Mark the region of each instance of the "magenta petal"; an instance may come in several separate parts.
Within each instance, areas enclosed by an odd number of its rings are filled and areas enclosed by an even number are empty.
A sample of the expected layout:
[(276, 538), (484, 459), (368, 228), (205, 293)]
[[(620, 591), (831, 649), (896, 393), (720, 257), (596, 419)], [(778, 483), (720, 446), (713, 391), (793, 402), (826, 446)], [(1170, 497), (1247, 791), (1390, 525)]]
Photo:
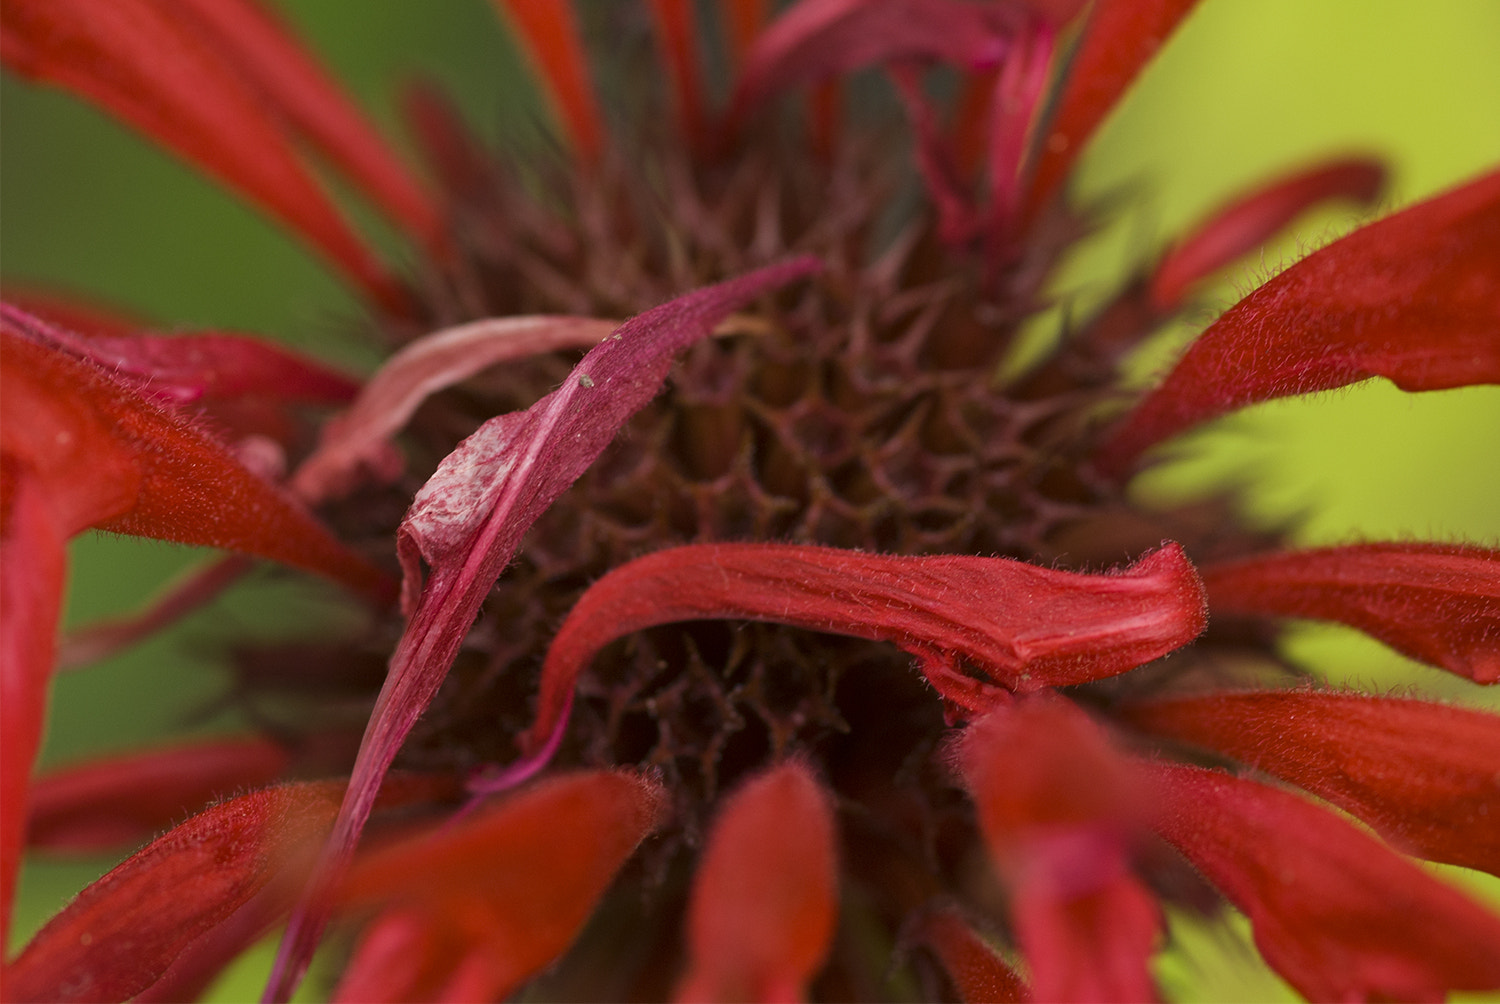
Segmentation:
[(1500, 382), (1500, 270), (1500, 171), (1369, 225), (1308, 256), (1248, 295), (1199, 336), (1160, 387), (1148, 395), (1112, 435), (1096, 460), (1101, 471), (1119, 478), (1129, 473), (1141, 453), (1156, 443), (1204, 421), (1260, 401), (1338, 387), (1380, 375), (1411, 392)]
[[(677, 352), (707, 336), (717, 322), (752, 299), (820, 269), (818, 262), (802, 257), (691, 293), (630, 319), (583, 358), (563, 385), (527, 410), (490, 419), (448, 456), (416, 497), (399, 531), (398, 543), (406, 576), (404, 599), (413, 610), (365, 733), (346, 797), (311, 889), (288, 929), (267, 996), (287, 997), (305, 968), (328, 917), (331, 890), (346, 869), (380, 783), (401, 744), (440, 686), (485, 596), (516, 551), (526, 530), (590, 465), (628, 419), (657, 393)], [(422, 588), (420, 561), (425, 558), (433, 574)]]

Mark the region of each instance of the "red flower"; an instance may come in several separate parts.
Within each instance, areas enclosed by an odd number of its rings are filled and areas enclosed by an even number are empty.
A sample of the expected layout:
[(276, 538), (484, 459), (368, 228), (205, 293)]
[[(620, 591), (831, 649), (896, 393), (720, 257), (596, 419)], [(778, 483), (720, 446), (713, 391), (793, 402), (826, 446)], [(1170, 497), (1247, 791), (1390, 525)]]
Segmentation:
[[(413, 178), (298, 43), (253, 0), (5, 0), (1, 53), (11, 68), (85, 96), (235, 189), (302, 235), (369, 298), (372, 329), (402, 346), (363, 387), (317, 363), (236, 335), (158, 336), (43, 297), (4, 307), (0, 468), (3, 906), (6, 923), (22, 848), (132, 843), (200, 808), (79, 895), (3, 969), (7, 997), (81, 1000), (191, 997), (259, 936), (289, 922), (267, 995), (289, 996), (329, 927), (355, 939), (337, 999), (501, 999), (542, 977), (542, 995), (785, 1000), (876, 996), (892, 947), (933, 993), (1055, 1000), (1150, 999), (1166, 903), (1240, 908), (1267, 962), (1310, 998), (1424, 997), (1500, 987), (1500, 920), (1402, 855), (1496, 872), (1500, 718), (1473, 709), (1287, 684), (1274, 625), (1283, 616), (1340, 622), (1476, 685), (1500, 680), (1500, 552), (1474, 545), (1376, 542), (1306, 551), (1241, 525), (1222, 507), (1147, 510), (1123, 488), (1148, 450), (1205, 421), (1257, 402), (1385, 377), (1410, 392), (1500, 381), (1500, 172), (1355, 230), (1268, 281), (1208, 327), (1162, 382), (1119, 416), (1121, 360), (1186, 306), (1196, 286), (1318, 201), (1376, 198), (1384, 171), (1367, 159), (1336, 160), (1244, 194), (1131, 280), (1021, 380), (999, 387), (995, 369), (1088, 217), (1059, 194), (1079, 151), (1192, 3), (801, 0), (770, 18), (760, 2), (724, 0), (721, 26), (697, 25), (698, 5), (664, 0), (603, 15), (648, 26), (665, 61), (670, 123), (608, 128), (572, 7), (562, 1), (498, 3), (532, 59), (571, 154), (521, 181), (485, 152), (435, 90), (413, 91), (408, 114), (440, 194)], [(266, 737), (178, 746), (35, 777), (69, 538), (92, 527), (237, 551), (184, 583), (135, 621), (104, 626), (64, 646), (69, 662), (131, 641), (231, 585), (254, 555), (324, 575), (365, 601), (370, 628), (280, 647), (243, 643), (236, 700), (256, 701), (274, 664), (299, 716), (268, 718)], [(885, 134), (838, 115), (847, 75), (878, 67), (908, 116), (927, 204), (885, 237)], [(419, 279), (400, 281), (342, 220), (304, 164), (304, 144), (391, 220), (422, 256)], [(733, 91), (717, 102), (702, 81), (713, 28), (725, 29)], [(372, 703), (357, 750), (331, 715), (330, 686)], [(777, 119), (787, 92), (814, 86), (804, 123)], [(388, 667), (377, 694), (358, 672), (373, 651)], [(927, 90), (932, 73), (958, 83), (951, 109)]]

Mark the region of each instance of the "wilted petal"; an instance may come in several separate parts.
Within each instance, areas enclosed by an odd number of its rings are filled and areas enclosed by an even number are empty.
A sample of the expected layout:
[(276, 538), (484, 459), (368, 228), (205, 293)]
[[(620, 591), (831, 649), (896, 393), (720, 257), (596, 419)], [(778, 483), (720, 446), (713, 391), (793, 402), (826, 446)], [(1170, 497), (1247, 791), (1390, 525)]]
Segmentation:
[(31, 788), (26, 832), (28, 846), (53, 851), (96, 853), (143, 841), (216, 798), (238, 790), (263, 786), (279, 778), (290, 760), (285, 749), (267, 740), (256, 738), (207, 742), (112, 757), (53, 770), (36, 778)]
[(586, 163), (597, 161), (604, 147), (604, 131), (573, 9), (569, 0), (493, 0), (495, 8), (508, 17), (552, 102), (560, 124), (565, 128), (577, 154)]
[(940, 907), (924, 911), (910, 927), (906, 936), (914, 943), (927, 946), (937, 956), (964, 1004), (980, 1004), (984, 1002), (1028, 1002), (1033, 998), (1024, 981), (969, 925), (954, 908)]
[(598, 649), (624, 634), (667, 622), (710, 619), (751, 619), (894, 643), (919, 657), (923, 671), (942, 694), (973, 711), (984, 705), (949, 687), (967, 684), (977, 691), (982, 685), (951, 670), (955, 660), (973, 664), (1006, 688), (1022, 691), (1087, 681), (1121, 673), (1188, 643), (1202, 631), (1206, 618), (1197, 576), (1178, 545), (1167, 545), (1124, 570), (1098, 575), (1063, 572), (1012, 560), (971, 556), (889, 556), (827, 548), (768, 544), (706, 544), (671, 548), (616, 567), (584, 593), (555, 637), (543, 668), (537, 718), (522, 745), (539, 749), (561, 724), (577, 678)]
[[(368, 930), (337, 996), (337, 1000), (502, 999), (565, 951), (634, 848), (660, 823), (665, 804), (664, 791), (654, 782), (629, 772), (588, 772), (550, 779), (454, 825), (374, 852), (352, 868), (340, 898), (343, 907), (355, 910), (379, 907), (382, 917)], [(440, 993), (466, 963), (468, 981), (459, 997)], [(480, 969), (467, 961), (476, 957), (485, 964)]]
[(1302, 690), (1211, 695), (1138, 704), (1123, 710), (1130, 721), (1149, 731), (1217, 750), (1309, 790), (1364, 820), (1401, 848), (1428, 859), (1500, 873), (1500, 716), (1422, 701)]
[(1369, 205), (1379, 196), (1387, 178), (1383, 163), (1369, 158), (1348, 158), (1319, 165), (1257, 187), (1253, 192), (1241, 194), (1211, 213), (1202, 224), (1168, 251), (1151, 278), (1151, 297), (1158, 310), (1166, 311), (1178, 307), (1192, 286), (1255, 249), (1317, 203), (1335, 199), (1346, 199)]
[[(448, 456), (416, 497), (398, 532), (398, 546), (407, 575), (404, 599), (416, 607), (394, 655), (361, 744), (348, 793), (313, 887), (290, 925), (268, 994), (285, 997), (301, 975), (326, 921), (330, 889), (343, 873), (369, 811), (373, 795), (401, 744), (438, 689), (485, 597), (535, 520), (588, 468), (627, 420), (657, 393), (678, 351), (707, 336), (720, 320), (753, 298), (818, 270), (818, 262), (806, 257), (771, 266), (679, 298), (630, 319), (580, 361), (564, 385), (528, 409), (490, 419)], [(433, 572), (417, 600), (421, 558), (428, 562)]]
[(1095, 462), (1110, 476), (1125, 476), (1145, 449), (1203, 421), (1261, 401), (1338, 387), (1382, 375), (1406, 391), (1421, 391), (1500, 382), (1500, 271), (1500, 175), (1500, 171), (1364, 227), (1303, 259), (1241, 300), (1198, 337), (1160, 387), (1150, 393), (1111, 436)]
[(0, 25), (0, 55), (14, 72), (55, 83), (96, 103), (237, 190), (291, 226), (382, 303), (399, 307), (403, 296), (296, 159), (289, 141), (263, 111), (256, 96), (220, 62), (213, 52), (149, 0), (117, 0), (102, 5), (89, 0), (6, 0)]
[(696, 874), (687, 915), (687, 970), (675, 991), (678, 1001), (748, 1001), (787, 1002), (805, 999), (808, 984), (821, 967), (832, 939), (838, 899), (836, 836), (831, 798), (805, 766), (795, 761), (775, 767), (751, 779), (730, 796), (716, 818)]
[(1236, 777), (1192, 767), (1155, 764), (1146, 769), (1154, 781), (1155, 828), (1252, 920), (1254, 938), (1267, 962), (1309, 1000), (1439, 1000), (1454, 990), (1492, 990), (1500, 986), (1500, 920), (1346, 821), (1298, 796)]
[(1356, 628), (1407, 655), (1487, 685), (1500, 681), (1500, 552), (1471, 546), (1415, 543), (1377, 543), (1270, 555), (1211, 567), (1203, 573), (1214, 613), (1288, 616), (1338, 622)]
[(1000, 707), (966, 728), (955, 751), (963, 782), (977, 806), (980, 827), (993, 862), (1011, 889), (1013, 921), (1038, 1001), (1150, 1000), (1157, 996), (1147, 965), (1160, 934), (1160, 914), (1152, 898), (1130, 872), (1129, 851), (1141, 793), (1130, 764), (1113, 751), (1099, 729), (1073, 703), (1045, 693)]

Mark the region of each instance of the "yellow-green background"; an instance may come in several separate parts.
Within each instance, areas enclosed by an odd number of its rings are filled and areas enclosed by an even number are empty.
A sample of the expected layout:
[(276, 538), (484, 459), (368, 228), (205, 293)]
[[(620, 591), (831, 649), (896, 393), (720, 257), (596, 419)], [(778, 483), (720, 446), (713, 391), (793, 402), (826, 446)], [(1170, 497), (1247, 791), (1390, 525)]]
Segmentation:
[[(1108, 125), (1084, 160), (1084, 192), (1129, 185), (1146, 196), (1143, 207), (1085, 257), (1063, 284), (1084, 294), (1129, 256), (1159, 245), (1222, 198), (1271, 174), (1329, 154), (1363, 150), (1388, 157), (1395, 171), (1388, 206), (1423, 198), (1500, 161), (1500, 2), (1481, 0), (1206, 0)], [(202, 178), (76, 102), (5, 78), (0, 100), (0, 267), (7, 282), (43, 282), (107, 298), (173, 327), (214, 326), (260, 332), (365, 367), (371, 361), (336, 334), (359, 307), (293, 240)], [(1500, 388), (1408, 396), (1380, 384), (1266, 406), (1188, 441), (1184, 461), (1151, 477), (1157, 491), (1228, 476), (1249, 483), (1253, 510), (1266, 517), (1305, 512), (1304, 540), (1321, 542), (1393, 537), (1500, 542)], [(292, 19), (392, 136), (394, 85), (421, 73), (446, 85), (486, 135), (524, 144), (536, 139), (540, 115), (510, 46), (482, 0), (301, 0), (286, 5)], [(218, 681), (207, 657), (212, 627), (199, 622), (57, 684), (44, 763), (136, 744), (177, 726), (183, 709), (213, 693)], [(193, 557), (183, 549), (158, 543), (88, 537), (74, 545), (69, 622), (129, 608)], [(1380, 689), (1403, 685), (1466, 700), (1478, 688), (1405, 663), (1373, 643), (1333, 628), (1299, 633), (1293, 646), (1336, 678)], [(1189, 948), (1164, 963), (1163, 979), (1179, 999), (1260, 999), (1276, 989), (1221, 962), (1239, 951), (1186, 928), (1174, 930)], [(1205, 302), (1199, 324), (1283, 263), (1352, 226), (1349, 213), (1323, 213), (1231, 275)], [(107, 862), (29, 869), (16, 928), (23, 937)], [(224, 1000), (253, 992), (242, 982), (219, 988)]]

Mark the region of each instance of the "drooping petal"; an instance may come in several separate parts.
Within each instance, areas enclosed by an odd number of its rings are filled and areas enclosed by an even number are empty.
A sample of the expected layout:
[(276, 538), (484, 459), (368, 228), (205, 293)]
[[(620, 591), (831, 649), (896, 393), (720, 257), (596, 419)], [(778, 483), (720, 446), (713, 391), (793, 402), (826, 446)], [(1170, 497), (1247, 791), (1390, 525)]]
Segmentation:
[(1409, 656), (1485, 684), (1500, 682), (1500, 551), (1469, 546), (1428, 543), (1376, 543), (1269, 555), (1211, 567), (1203, 575), (1215, 613), (1285, 616), (1332, 621), (1352, 626)]
[(1313, 792), (1365, 821), (1400, 848), (1428, 859), (1500, 873), (1500, 717), (1478, 711), (1415, 700), (1303, 690), (1225, 694), (1157, 701), (1130, 706), (1123, 711), (1128, 720), (1153, 733), (1191, 742), (1226, 754)]
[(1033, 998), (1027, 985), (996, 951), (977, 934), (957, 911), (950, 907), (938, 907), (924, 911), (910, 927), (907, 935), (913, 943), (927, 946), (937, 956), (964, 1004), (980, 1004), (984, 1002), (1030, 1002)]
[(1125, 477), (1145, 449), (1201, 422), (1260, 401), (1335, 388), (1380, 375), (1409, 392), (1500, 382), (1500, 274), (1493, 264), (1500, 259), (1500, 171), (1367, 226), (1306, 257), (1244, 298), (1199, 336), (1164, 381), (1116, 429), (1095, 461), (1101, 471), (1115, 477)]
[(291, 481), (292, 489), (304, 500), (322, 500), (348, 491), (361, 467), (383, 468), (382, 455), (390, 448), (389, 441), (428, 396), (500, 362), (562, 349), (591, 348), (618, 328), (617, 321), (555, 316), (527, 316), (487, 319), (435, 332), (415, 341), (390, 358), (366, 384), (351, 408), (324, 425), (318, 449), (298, 468)]
[(580, 160), (586, 164), (596, 162), (604, 149), (604, 130), (571, 0), (492, 0), (495, 6), (510, 22), (524, 43), (524, 48), (550, 98), (560, 124), (564, 127)]
[(1049, 203), (1091, 136), (1194, 5), (1197, 0), (1094, 0), (1077, 52), (1072, 57), (1057, 107), (1038, 140), (1028, 205), (1033, 213)]
[(1297, 796), (1230, 775), (1186, 766), (1155, 764), (1146, 768), (1154, 783), (1155, 828), (1250, 918), (1256, 943), (1267, 963), (1310, 1000), (1440, 1000), (1455, 990), (1492, 990), (1500, 986), (1500, 921), (1454, 889), (1434, 879), (1366, 833), (1332, 813)]
[(1386, 182), (1386, 169), (1380, 161), (1359, 156), (1329, 162), (1282, 177), (1237, 196), (1213, 212), (1165, 255), (1151, 278), (1151, 297), (1158, 310), (1167, 312), (1180, 304), (1192, 286), (1252, 251), (1317, 203), (1341, 198), (1368, 205), (1379, 196)]
[(390, 595), (386, 576), (340, 543), (278, 489), (249, 471), (219, 444), (180, 415), (154, 403), (101, 369), (43, 345), (8, 311), (0, 321), (5, 364), (1, 368), (4, 450), (35, 472), (66, 536), (90, 527), (240, 551), (310, 570), (379, 599)]
[(73, 853), (99, 853), (141, 842), (217, 798), (238, 790), (264, 786), (279, 778), (290, 760), (284, 748), (265, 739), (251, 738), (196, 743), (82, 763), (44, 773), (32, 783), (26, 832), (29, 847)]
[(954, 662), (972, 663), (1004, 687), (1023, 692), (1117, 675), (1188, 643), (1201, 632), (1206, 618), (1196, 575), (1178, 545), (1168, 545), (1121, 571), (1100, 575), (1063, 572), (1006, 559), (971, 556), (890, 556), (818, 547), (763, 544), (707, 544), (670, 548), (615, 568), (584, 593), (555, 637), (543, 667), (537, 717), (522, 747), (539, 749), (562, 723), (577, 677), (600, 648), (624, 634), (673, 621), (734, 618), (766, 621), (894, 643), (920, 658), (921, 668), (940, 693), (972, 713), (985, 706), (981, 684), (955, 671)]
[[(369, 929), (336, 995), (337, 1000), (396, 1001), (416, 999), (505, 1000), (525, 981), (564, 952), (635, 847), (660, 824), (666, 801), (660, 784), (633, 773), (600, 771), (556, 777), (483, 810), (461, 822), (378, 851), (362, 859), (349, 874), (340, 898), (344, 910), (381, 909), (380, 919)], [(438, 993), (468, 963), (468, 981), (460, 995)]]
[(787, 1002), (805, 999), (807, 986), (822, 965), (832, 939), (838, 899), (836, 836), (831, 799), (805, 765), (792, 761), (759, 774), (731, 795), (717, 816), (696, 874), (687, 913), (687, 969), (676, 990), (677, 1001), (750, 1001)]
[[(330, 890), (344, 871), (370, 809), (372, 796), (405, 738), (438, 689), (489, 589), (514, 555), (527, 529), (594, 461), (624, 423), (658, 391), (677, 352), (708, 335), (717, 322), (752, 299), (818, 270), (818, 262), (804, 258), (771, 266), (679, 298), (629, 320), (582, 359), (564, 384), (527, 410), (491, 419), (448, 456), (416, 497), (398, 533), (398, 546), (408, 576), (404, 599), (415, 606), (364, 735), (346, 799), (314, 884), (289, 927), (268, 992), (269, 997), (285, 997), (299, 980), (326, 921)], [(417, 598), (421, 558), (433, 573)]]
[(1011, 913), (1035, 998), (1043, 1001), (1148, 1000), (1157, 996), (1147, 965), (1160, 934), (1161, 919), (1153, 899), (1130, 872), (1129, 851), (1141, 793), (1130, 763), (1113, 751), (1103, 734), (1076, 705), (1050, 694), (1038, 694), (995, 709), (966, 728), (956, 749), (956, 763), (977, 809), (979, 825), (992, 860), (1011, 890)]
[(0, 26), (0, 56), (15, 72), (59, 85), (99, 105), (248, 197), (299, 233), (380, 303), (395, 308), (404, 305), (403, 293), (354, 234), (297, 159), (288, 139), (265, 113), (255, 95), (200, 42), (150, 0), (124, 0), (99, 5), (88, 0), (5, 0)]

